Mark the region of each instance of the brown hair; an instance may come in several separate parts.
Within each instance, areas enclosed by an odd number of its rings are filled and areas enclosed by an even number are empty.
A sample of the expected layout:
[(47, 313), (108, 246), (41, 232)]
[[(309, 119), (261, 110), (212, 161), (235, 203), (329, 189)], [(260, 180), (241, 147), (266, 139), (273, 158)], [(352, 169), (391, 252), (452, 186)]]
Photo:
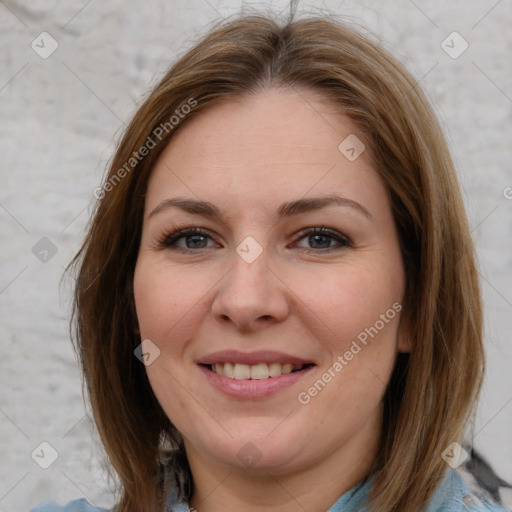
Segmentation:
[[(434, 491), (447, 467), (440, 455), (451, 442), (459, 440), (476, 402), (483, 374), (482, 314), (474, 251), (451, 157), (436, 117), (417, 84), (404, 68), (375, 42), (343, 24), (316, 17), (278, 23), (262, 15), (250, 15), (223, 22), (175, 63), (142, 104), (124, 133), (114, 157), (84, 243), (73, 262), (78, 268), (74, 306), (77, 346), (96, 425), (109, 458), (122, 483), (118, 512), (162, 510), (163, 471), (178, 483), (181, 498), (188, 499), (192, 492), (192, 481), (179, 433), (167, 418), (151, 390), (144, 367), (133, 353), (139, 343), (132, 285), (141, 233), (147, 181), (155, 162), (174, 133), (211, 104), (252, 93), (267, 87), (306, 87), (321, 92), (355, 122), (368, 144), (376, 168), (389, 190), (406, 272), (406, 287), (402, 320), (408, 329), (412, 346), (411, 354), (400, 354), (385, 394), (382, 439), (374, 467), (370, 511), (421, 510)], [(155, 129), (166, 126), (160, 141), (156, 142)], [(142, 153), (150, 137), (157, 145)], [(178, 125), (168, 121), (179, 113)], [(195, 103), (193, 109), (182, 109), (183, 105)], [(165, 446), (177, 448), (169, 456)]]

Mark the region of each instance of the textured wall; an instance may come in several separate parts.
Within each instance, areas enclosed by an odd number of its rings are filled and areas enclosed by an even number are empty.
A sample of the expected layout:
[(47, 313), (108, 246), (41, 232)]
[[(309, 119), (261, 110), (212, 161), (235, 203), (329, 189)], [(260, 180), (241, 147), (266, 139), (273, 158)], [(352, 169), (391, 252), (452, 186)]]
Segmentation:
[[(111, 505), (113, 500), (102, 465), (102, 457), (84, 408), (79, 374), (68, 334), (70, 281), (59, 282), (66, 265), (78, 249), (93, 201), (92, 191), (98, 186), (117, 137), (143, 95), (176, 57), (183, 52), (211, 21), (240, 10), (243, 4), (234, 0), (149, 1), (48, 0), (6, 0), (0, 3), (0, 40), (2, 44), (0, 80), (0, 235), (2, 239), (0, 263), (0, 511), (21, 512), (49, 496), (62, 502), (85, 495), (99, 505)], [(374, 30), (396, 56), (403, 60), (427, 92), (438, 111), (456, 159), (479, 256), (486, 309), (487, 375), (475, 430), (475, 445), (491, 460), (501, 476), (512, 482), (512, 346), (510, 339), (512, 308), (512, 79), (510, 61), (512, 50), (512, 2), (508, 0), (400, 1), (331, 1), (300, 4), (314, 11), (326, 7)], [(288, 9), (286, 1), (270, 4), (274, 12)], [(244, 7), (262, 5), (243, 2)]]

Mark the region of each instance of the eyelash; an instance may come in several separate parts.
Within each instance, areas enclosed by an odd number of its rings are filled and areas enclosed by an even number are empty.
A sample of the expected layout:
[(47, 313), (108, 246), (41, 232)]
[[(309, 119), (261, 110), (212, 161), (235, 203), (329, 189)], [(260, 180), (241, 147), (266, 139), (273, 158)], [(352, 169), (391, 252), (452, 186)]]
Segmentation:
[[(327, 236), (335, 240), (339, 243), (339, 247), (330, 247), (326, 249), (310, 249), (299, 247), (303, 252), (308, 253), (318, 252), (323, 253), (330, 252), (348, 247), (353, 247), (351, 240), (337, 231), (327, 227), (319, 226), (320, 227), (306, 228), (298, 232), (299, 241), (306, 237), (319, 235), (323, 236)], [(197, 228), (193, 227), (180, 229), (170, 234), (164, 235), (157, 245), (162, 249), (169, 249), (174, 251), (183, 252), (206, 250), (210, 248), (188, 249), (180, 248), (175, 245), (177, 241), (184, 237), (197, 235), (212, 238), (209, 232), (201, 228)]]

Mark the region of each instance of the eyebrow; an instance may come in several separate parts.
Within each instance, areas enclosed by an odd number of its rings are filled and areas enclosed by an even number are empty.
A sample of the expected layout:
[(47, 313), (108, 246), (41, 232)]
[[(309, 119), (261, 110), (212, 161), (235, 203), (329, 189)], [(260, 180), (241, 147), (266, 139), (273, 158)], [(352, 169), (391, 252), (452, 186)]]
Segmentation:
[[(334, 204), (339, 206), (352, 208), (362, 214), (367, 218), (372, 219), (371, 215), (367, 209), (359, 203), (350, 199), (336, 195), (331, 195), (323, 197), (304, 198), (284, 203), (278, 208), (277, 217), (279, 221), (283, 219), (304, 213), (318, 210)], [(177, 197), (164, 200), (150, 212), (149, 217), (169, 208), (174, 207), (179, 208), (191, 214), (201, 215), (207, 217), (223, 219), (222, 213), (217, 206), (209, 202), (181, 197)]]

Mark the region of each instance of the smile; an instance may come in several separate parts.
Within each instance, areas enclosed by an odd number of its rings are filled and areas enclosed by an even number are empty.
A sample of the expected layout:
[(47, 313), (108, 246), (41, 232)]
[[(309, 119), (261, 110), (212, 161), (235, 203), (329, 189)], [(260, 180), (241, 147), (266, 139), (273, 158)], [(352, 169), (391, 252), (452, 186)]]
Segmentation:
[(287, 363), (282, 364), (277, 362), (269, 363), (250, 364), (245, 364), (229, 362), (223, 363), (216, 363), (208, 365), (210, 370), (217, 374), (231, 379), (242, 380), (262, 380), (274, 378), (296, 372), (301, 370), (308, 365)]
[(316, 367), (316, 363), (292, 354), (270, 350), (263, 350), (248, 352), (236, 350), (221, 350), (199, 358), (195, 362), (211, 387), (225, 396), (240, 399), (263, 399), (278, 394), (282, 391), (294, 385)]

